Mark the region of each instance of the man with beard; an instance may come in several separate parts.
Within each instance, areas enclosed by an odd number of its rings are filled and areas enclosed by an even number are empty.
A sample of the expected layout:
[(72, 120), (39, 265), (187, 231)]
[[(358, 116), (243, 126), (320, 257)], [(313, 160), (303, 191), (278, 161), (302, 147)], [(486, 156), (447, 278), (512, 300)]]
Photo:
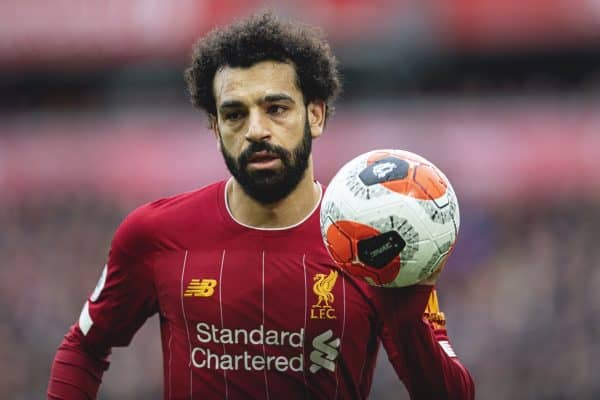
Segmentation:
[(423, 316), (436, 277), (411, 287), (400, 289), (373, 288), (337, 269), (322, 243), (319, 228), (319, 206), (324, 188), (314, 180), (311, 150), (312, 140), (321, 135), (339, 86), (336, 62), (326, 42), (313, 30), (263, 14), (210, 33), (198, 42), (186, 76), (193, 103), (207, 112), (219, 147), (233, 178), (194, 191), (144, 205), (130, 214), (117, 230), (102, 277), (55, 356), (47, 396), (53, 399), (94, 399), (112, 346), (126, 346), (146, 319), (157, 312), (160, 316), (164, 373), (164, 399), (360, 399), (368, 396), (379, 346), (382, 342), (398, 375), (414, 399), (473, 399), (472, 377), (458, 361), (448, 342), (440, 312), (431, 322)]

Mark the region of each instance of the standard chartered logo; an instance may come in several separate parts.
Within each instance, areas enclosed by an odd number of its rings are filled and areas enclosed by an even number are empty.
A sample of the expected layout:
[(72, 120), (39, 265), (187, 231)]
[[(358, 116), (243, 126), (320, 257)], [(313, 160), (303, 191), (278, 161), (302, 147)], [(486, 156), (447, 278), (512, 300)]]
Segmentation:
[[(204, 322), (198, 322), (196, 326), (196, 340), (201, 344), (191, 349), (191, 361), (193, 366), (197, 368), (224, 370), (241, 370), (254, 371), (273, 370), (281, 372), (289, 371), (302, 372), (305, 364), (303, 354), (305, 335), (304, 328), (294, 331), (276, 330), (266, 329), (262, 324), (253, 329), (238, 328), (234, 329), (223, 328)], [(331, 371), (335, 371), (335, 360), (339, 354), (340, 339), (333, 339), (333, 330), (329, 330), (315, 337), (312, 342), (313, 349), (310, 354), (310, 371), (315, 374), (322, 368)], [(214, 346), (209, 344), (220, 344), (227, 345), (227, 351), (216, 351)], [(279, 351), (276, 348), (287, 348), (297, 349), (297, 352)]]
[(332, 339), (333, 335), (332, 330), (327, 330), (313, 339), (312, 344), (314, 349), (310, 354), (310, 359), (311, 363), (310, 370), (313, 373), (317, 373), (322, 367), (332, 372), (335, 372), (335, 361), (339, 354), (338, 349), (340, 345), (340, 339), (336, 338)]
[(241, 369), (249, 371), (276, 370), (282, 372), (290, 370), (295, 371), (303, 371), (303, 359), (301, 350), (304, 342), (304, 329), (293, 331), (266, 330), (262, 324), (253, 330), (220, 328), (212, 324), (201, 322), (196, 324), (197, 339), (200, 343), (207, 344), (213, 343), (217, 344), (238, 345), (232, 348), (238, 349), (244, 348), (248, 345), (257, 345), (262, 346), (256, 350), (273, 346), (299, 348), (300, 352), (294, 356), (289, 356), (265, 354), (256, 354), (247, 350), (233, 354), (218, 354), (205, 347), (193, 347), (191, 354), (192, 364), (198, 368), (202, 368), (226, 370), (236, 370)]

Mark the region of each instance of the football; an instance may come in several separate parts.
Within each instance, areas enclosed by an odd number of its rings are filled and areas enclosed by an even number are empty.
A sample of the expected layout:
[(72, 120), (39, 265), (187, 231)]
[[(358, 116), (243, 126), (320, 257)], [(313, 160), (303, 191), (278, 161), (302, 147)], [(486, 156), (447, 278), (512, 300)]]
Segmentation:
[(399, 287), (412, 285), (427, 278), (446, 261), (454, 246), (458, 233), (460, 220), (458, 203), (454, 190), (445, 175), (429, 161), (418, 155), (407, 151), (386, 149), (367, 152), (346, 163), (333, 178), (327, 188), (321, 204), (320, 224), (323, 240), (332, 258), (340, 268), (374, 286)]

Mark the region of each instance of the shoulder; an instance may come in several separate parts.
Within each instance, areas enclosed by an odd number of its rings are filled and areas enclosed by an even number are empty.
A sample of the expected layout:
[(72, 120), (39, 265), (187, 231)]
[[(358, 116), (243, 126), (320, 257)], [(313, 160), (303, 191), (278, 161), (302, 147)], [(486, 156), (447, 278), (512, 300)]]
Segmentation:
[(119, 226), (113, 238), (112, 248), (120, 250), (129, 256), (134, 256), (154, 251), (167, 245), (172, 234), (181, 230), (199, 220), (215, 214), (219, 195), (224, 188), (224, 182), (217, 182), (196, 190), (161, 199), (141, 205), (129, 214)]

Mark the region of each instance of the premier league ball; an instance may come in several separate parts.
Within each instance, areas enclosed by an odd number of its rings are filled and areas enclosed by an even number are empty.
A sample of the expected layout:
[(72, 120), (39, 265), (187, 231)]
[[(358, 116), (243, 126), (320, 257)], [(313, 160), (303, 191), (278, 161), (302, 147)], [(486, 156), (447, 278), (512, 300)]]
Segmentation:
[(331, 256), (339, 267), (375, 286), (398, 287), (413, 285), (430, 276), (447, 258), (454, 246), (459, 228), (459, 209), (457, 199), (450, 183), (443, 173), (429, 161), (411, 152), (399, 150), (376, 150), (358, 156), (343, 166), (330, 182), (322, 201), (320, 219), (322, 237)]

